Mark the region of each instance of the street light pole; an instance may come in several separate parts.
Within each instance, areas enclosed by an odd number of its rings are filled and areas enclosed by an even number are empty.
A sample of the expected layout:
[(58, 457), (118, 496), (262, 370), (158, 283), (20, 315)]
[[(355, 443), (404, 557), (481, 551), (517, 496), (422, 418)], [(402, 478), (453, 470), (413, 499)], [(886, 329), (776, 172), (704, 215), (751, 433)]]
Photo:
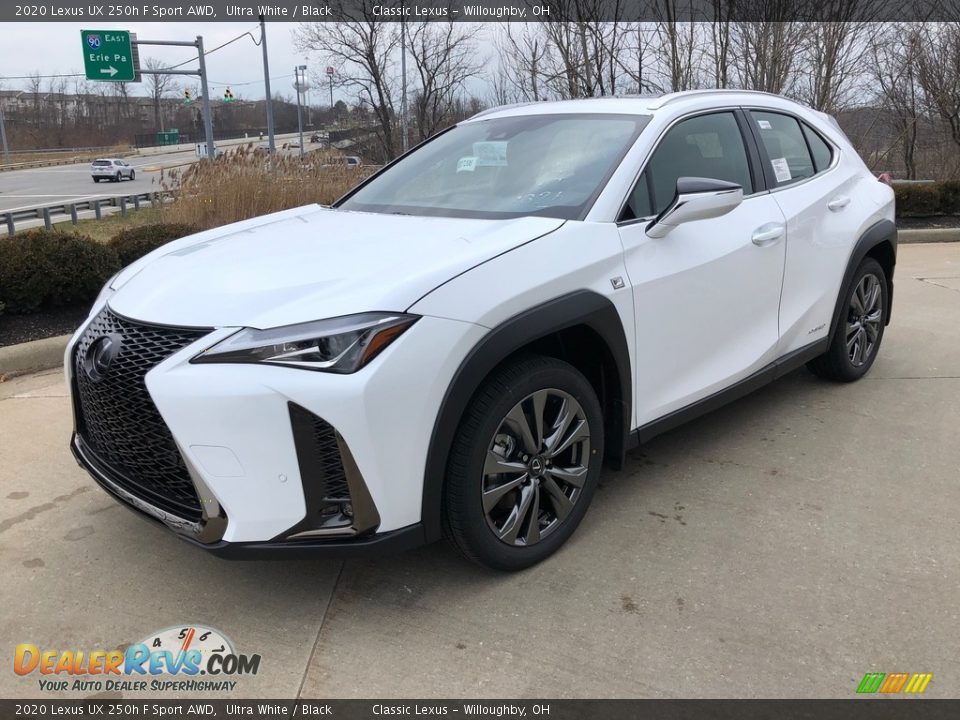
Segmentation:
[(273, 111), (269, 72), (267, 43), (264, 16), (260, 14), (261, 37), (261, 41), (263, 60), (265, 92), (265, 97), (267, 120), (268, 143), (269, 151), (272, 156), (275, 151), (274, 118)]
[(303, 126), (303, 120), (301, 98), (301, 73), (306, 70), (306, 65), (300, 65), (295, 67), (297, 98), (298, 129), (299, 137), (299, 155), (302, 157), (304, 153)]
[(196, 46), (198, 51), (199, 67), (199, 72), (201, 79), (201, 88), (204, 112), (204, 125), (206, 138), (207, 158), (211, 160), (215, 158), (215, 152), (211, 109), (208, 84), (208, 80), (205, 62), (205, 56), (202, 36), (196, 36)]

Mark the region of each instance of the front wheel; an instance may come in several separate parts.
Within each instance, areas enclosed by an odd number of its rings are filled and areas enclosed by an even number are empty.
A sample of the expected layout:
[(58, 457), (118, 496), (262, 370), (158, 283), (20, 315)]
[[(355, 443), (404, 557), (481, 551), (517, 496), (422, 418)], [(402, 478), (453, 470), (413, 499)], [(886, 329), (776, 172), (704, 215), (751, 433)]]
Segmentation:
[(484, 383), (467, 409), (451, 448), (443, 499), (446, 537), (468, 558), (480, 564), (500, 570), (518, 570), (536, 564), (556, 551), (573, 533), (586, 512), (598, 482), (603, 452), (603, 416), (597, 396), (587, 379), (575, 367), (554, 358), (532, 356), (504, 366)]
[(809, 362), (807, 366), (814, 374), (827, 379), (845, 382), (852, 382), (864, 376), (873, 364), (883, 338), (888, 300), (888, 287), (886, 275), (881, 265), (875, 259), (867, 257), (858, 268), (845, 298), (844, 309), (828, 350), (822, 355)]

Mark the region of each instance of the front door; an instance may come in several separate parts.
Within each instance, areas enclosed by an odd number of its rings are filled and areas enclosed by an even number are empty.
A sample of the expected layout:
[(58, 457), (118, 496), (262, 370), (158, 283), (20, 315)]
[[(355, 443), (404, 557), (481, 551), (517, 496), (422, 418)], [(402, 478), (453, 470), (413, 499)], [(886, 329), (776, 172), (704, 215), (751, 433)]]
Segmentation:
[[(702, 115), (680, 121), (663, 136), (635, 187), (619, 224), (627, 270), (633, 287), (636, 323), (636, 415), (640, 426), (686, 406), (741, 380), (775, 359), (779, 336), (778, 315), (785, 260), (785, 224), (782, 212), (770, 193), (756, 191), (754, 172), (737, 117), (733, 110)], [(741, 184), (746, 199), (735, 209), (722, 217), (685, 223), (658, 240), (648, 237), (645, 231), (650, 219), (666, 207), (673, 198), (678, 177), (705, 177)]]

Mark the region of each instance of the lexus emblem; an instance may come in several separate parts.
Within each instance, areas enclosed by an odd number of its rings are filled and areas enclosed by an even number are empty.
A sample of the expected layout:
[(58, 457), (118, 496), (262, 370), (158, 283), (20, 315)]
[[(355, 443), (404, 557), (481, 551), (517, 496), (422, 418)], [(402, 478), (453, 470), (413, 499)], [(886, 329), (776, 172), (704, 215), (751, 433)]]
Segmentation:
[(114, 360), (119, 353), (121, 344), (120, 337), (116, 335), (100, 336), (89, 347), (85, 355), (84, 368), (88, 376), (95, 381), (101, 380), (105, 376)]

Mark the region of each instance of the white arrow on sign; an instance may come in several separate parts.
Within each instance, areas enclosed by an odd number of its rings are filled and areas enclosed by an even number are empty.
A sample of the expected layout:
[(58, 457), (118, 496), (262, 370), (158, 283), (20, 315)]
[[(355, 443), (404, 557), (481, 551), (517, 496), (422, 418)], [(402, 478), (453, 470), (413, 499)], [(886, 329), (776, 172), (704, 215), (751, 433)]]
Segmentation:
[(112, 77), (119, 72), (116, 68), (111, 65), (107, 68), (101, 68), (100, 73), (108, 74)]

